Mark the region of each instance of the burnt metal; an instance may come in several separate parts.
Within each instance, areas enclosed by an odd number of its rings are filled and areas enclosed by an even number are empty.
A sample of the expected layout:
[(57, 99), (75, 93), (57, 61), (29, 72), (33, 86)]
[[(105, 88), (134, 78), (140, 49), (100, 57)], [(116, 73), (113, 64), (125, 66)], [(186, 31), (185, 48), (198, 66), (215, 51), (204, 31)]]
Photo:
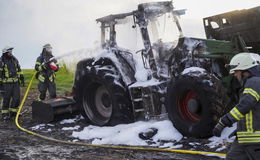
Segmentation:
[(145, 57), (148, 61), (151, 69), (153, 73), (153, 77), (157, 79), (159, 78), (157, 72), (157, 68), (156, 63), (152, 49), (151, 41), (150, 40), (148, 31), (147, 27), (148, 23), (147, 16), (145, 11), (145, 7), (143, 5), (139, 5), (138, 8), (138, 10), (135, 15), (136, 19), (136, 23), (138, 24), (140, 28), (143, 41), (145, 49), (144, 48), (145, 52), (143, 52), (145, 56)]
[[(133, 16), (134, 22), (135, 23), (133, 27), (137, 25), (140, 27), (140, 30), (144, 45), (144, 49), (142, 52), (144, 56), (147, 60), (149, 64), (149, 68), (150, 68), (152, 72), (152, 76), (157, 79), (162, 79), (158, 73), (158, 70), (154, 54), (152, 49), (152, 45), (150, 40), (148, 31), (147, 27), (148, 23), (148, 20), (159, 15), (166, 13), (173, 13), (174, 17), (174, 19), (181, 35), (182, 37), (182, 30), (177, 18), (177, 16), (179, 16), (185, 14), (185, 10), (174, 10), (174, 8), (172, 4), (172, 1), (166, 1), (164, 2), (156, 2), (139, 4), (137, 10), (131, 12), (119, 14), (113, 14), (103, 17), (96, 19), (97, 22), (101, 23), (101, 44), (102, 48), (110, 48), (117, 47), (116, 40), (116, 34), (115, 27), (118, 23), (118, 21), (130, 16)], [(109, 41), (107, 42), (105, 41), (106, 37), (105, 36), (105, 29), (109, 27)], [(114, 48), (113, 50), (115, 51), (118, 49)]]
[(78, 110), (76, 106), (75, 107), (75, 102), (72, 97), (66, 97), (66, 98), (48, 99), (50, 100), (42, 101), (34, 101), (31, 106), (32, 106), (32, 116), (33, 120), (34, 120), (41, 123), (47, 123), (51, 122), (57, 118), (58, 118), (66, 114), (68, 114), (70, 115), (77, 112)]
[(148, 140), (152, 138), (153, 136), (157, 134), (158, 130), (159, 129), (155, 128), (151, 127), (153, 128), (149, 128), (144, 131), (143, 131), (139, 133), (139, 137), (144, 140)]
[(166, 81), (152, 85), (147, 86), (139, 85), (129, 86), (130, 94), (132, 102), (134, 116), (135, 120), (141, 119), (146, 120), (155, 119), (159, 119), (163, 117), (161, 117), (162, 111), (162, 106), (163, 108), (165, 101), (164, 103), (163, 97), (165, 97), (165, 90), (167, 85)]
[(209, 17), (204, 18), (203, 21), (206, 34), (207, 38), (209, 39), (228, 40), (232, 40), (233, 35), (240, 35), (244, 40), (246, 44), (249, 48), (251, 52), (260, 53), (260, 6), (253, 8), (249, 9), (237, 10), (220, 14)]

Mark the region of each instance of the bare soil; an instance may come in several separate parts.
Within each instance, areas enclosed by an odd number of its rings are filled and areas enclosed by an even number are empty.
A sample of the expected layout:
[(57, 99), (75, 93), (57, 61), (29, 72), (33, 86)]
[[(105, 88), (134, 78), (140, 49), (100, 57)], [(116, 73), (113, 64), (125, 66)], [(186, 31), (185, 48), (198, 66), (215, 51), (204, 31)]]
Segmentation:
[[(139, 159), (153, 159), (157, 160), (161, 159), (166, 160), (166, 159), (181, 160), (193, 160), (220, 159), (215, 157), (208, 157), (201, 155), (195, 155), (165, 152), (144, 151), (130, 150), (124, 150), (105, 148), (90, 147), (86, 146), (70, 145), (48, 141), (29, 134), (18, 129), (13, 120), (5, 122), (4, 123), (1, 118), (0, 125), (0, 160), (49, 160), (71, 159), (76, 160), (80, 159), (105, 160), (113, 160), (120, 159), (118, 160)], [(37, 133), (50, 137), (70, 141), (74, 140), (76, 139), (71, 137), (72, 131), (65, 131), (60, 128), (67, 127), (72, 127), (76, 124), (67, 124), (62, 125), (57, 121), (47, 125), (44, 129), (38, 130), (37, 129)], [(33, 121), (31, 114), (31, 104), (33, 100), (37, 97), (37, 90), (33, 89), (30, 93), (28, 97), (25, 105), (21, 113), (20, 120), (19, 119), (20, 125), (27, 129), (32, 129), (30, 128), (38, 124)], [(181, 149), (208, 151), (216, 151), (213, 149), (208, 148), (205, 144), (209, 143), (207, 139), (202, 139), (184, 138), (179, 142), (175, 144), (181, 144), (184, 146)], [(85, 127), (89, 125), (84, 120), (80, 120), (76, 123), (80, 126), (79, 130), (81, 130)], [(189, 144), (189, 142), (199, 142), (201, 145), (194, 146)], [(74, 118), (78, 115), (71, 115), (71, 117), (65, 117), (68, 118)], [(81, 141), (79, 142), (90, 143), (89, 141)], [(226, 150), (221, 151), (226, 153)], [(51, 131), (47, 130), (51, 128)]]

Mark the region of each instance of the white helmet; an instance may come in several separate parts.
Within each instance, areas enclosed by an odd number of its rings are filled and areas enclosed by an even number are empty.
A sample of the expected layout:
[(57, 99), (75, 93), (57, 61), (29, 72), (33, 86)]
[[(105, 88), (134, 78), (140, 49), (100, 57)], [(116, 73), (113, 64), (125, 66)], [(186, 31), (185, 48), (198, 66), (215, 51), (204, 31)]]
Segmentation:
[(252, 53), (240, 53), (236, 55), (231, 59), (229, 66), (231, 67), (230, 73), (234, 73), (234, 71), (239, 70), (246, 70), (256, 66), (260, 64), (260, 56), (258, 54)]
[(2, 53), (6, 53), (14, 49), (12, 48), (14, 47), (7, 46), (6, 47), (2, 49)]

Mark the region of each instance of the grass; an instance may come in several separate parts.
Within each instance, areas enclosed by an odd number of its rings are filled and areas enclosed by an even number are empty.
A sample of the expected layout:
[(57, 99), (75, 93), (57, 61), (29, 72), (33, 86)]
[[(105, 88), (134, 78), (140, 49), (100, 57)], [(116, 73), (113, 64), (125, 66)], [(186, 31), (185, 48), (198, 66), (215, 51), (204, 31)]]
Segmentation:
[[(63, 95), (66, 93), (71, 92), (72, 90), (73, 83), (74, 79), (74, 74), (70, 72), (65, 68), (67, 67), (61, 67), (59, 71), (57, 72), (56, 73), (56, 79), (55, 81), (57, 89), (57, 94), (62, 96)], [(35, 70), (31, 69), (24, 69), (23, 71), (25, 79), (25, 87), (27, 87), (32, 77)], [(32, 86), (32, 88), (37, 89), (38, 80), (36, 79), (34, 79)]]

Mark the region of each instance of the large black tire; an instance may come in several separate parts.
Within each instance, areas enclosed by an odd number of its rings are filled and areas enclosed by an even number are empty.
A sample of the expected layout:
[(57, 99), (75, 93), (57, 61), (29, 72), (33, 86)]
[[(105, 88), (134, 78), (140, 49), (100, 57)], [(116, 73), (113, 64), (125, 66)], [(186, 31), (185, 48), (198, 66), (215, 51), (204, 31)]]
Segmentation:
[(206, 75), (202, 76), (194, 77), (186, 75), (182, 75), (170, 83), (167, 89), (167, 94), (166, 107), (168, 114), (169, 118), (172, 122), (175, 128), (181, 133), (185, 136), (189, 137), (202, 138), (207, 137), (212, 135), (212, 130), (220, 117), (223, 114), (225, 99), (223, 96), (225, 96), (225, 92), (221, 91), (223, 89), (221, 84), (217, 82), (213, 82), (210, 76)]
[(80, 108), (81, 112), (85, 119), (95, 125), (103, 126), (104, 125), (115, 125), (123, 123), (128, 123), (133, 122), (133, 114), (132, 107), (129, 94), (119, 73), (114, 66), (110, 65), (100, 66), (102, 65), (94, 65), (96, 66), (87, 67), (87, 71), (83, 72), (84, 76), (83, 81), (81, 81), (81, 88), (78, 87), (80, 95), (77, 96), (78, 106)]

